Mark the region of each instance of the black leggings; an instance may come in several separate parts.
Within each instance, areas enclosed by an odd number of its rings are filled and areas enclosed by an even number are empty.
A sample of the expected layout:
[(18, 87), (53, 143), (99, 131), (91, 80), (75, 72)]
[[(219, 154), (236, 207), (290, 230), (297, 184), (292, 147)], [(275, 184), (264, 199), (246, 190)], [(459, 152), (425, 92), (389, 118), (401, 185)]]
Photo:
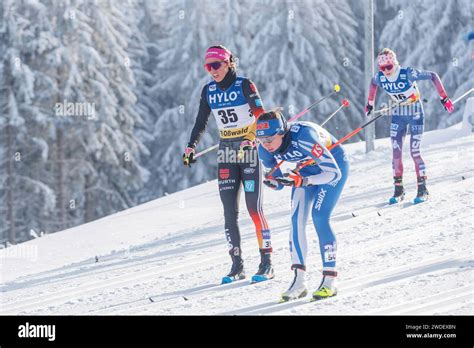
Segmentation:
[(246, 151), (244, 159), (240, 160), (237, 157), (240, 141), (220, 142), (218, 154), (218, 181), (220, 196), (224, 209), (225, 227), (225, 231), (229, 246), (229, 252), (239, 256), (241, 252), (241, 238), (238, 224), (239, 200), (242, 185), (244, 188), (246, 204), (249, 213), (254, 223), (259, 247), (262, 251), (271, 252), (272, 248), (271, 244), (270, 231), (262, 209), (262, 170), (261, 165), (258, 159), (258, 153), (256, 148)]

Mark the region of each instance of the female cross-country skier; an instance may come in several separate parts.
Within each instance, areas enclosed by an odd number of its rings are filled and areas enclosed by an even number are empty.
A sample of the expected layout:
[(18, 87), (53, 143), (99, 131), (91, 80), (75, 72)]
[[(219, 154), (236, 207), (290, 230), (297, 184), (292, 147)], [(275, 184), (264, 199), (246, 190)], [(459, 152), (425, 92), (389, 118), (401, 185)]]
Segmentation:
[(305, 231), (308, 217), (310, 213), (319, 239), (319, 244), (323, 267), (322, 282), (313, 294), (313, 298), (317, 300), (337, 295), (336, 279), (337, 275), (336, 264), (336, 238), (329, 221), (332, 212), (340, 196), (348, 175), (349, 167), (343, 148), (339, 145), (329, 151), (327, 148), (337, 141), (330, 133), (315, 123), (307, 122), (295, 122), (289, 127), (281, 111), (277, 109), (263, 114), (257, 119), (257, 137), (259, 144), (258, 149), (261, 160), (266, 168), (273, 168), (281, 160), (299, 164), (311, 158), (314, 162), (298, 171), (294, 170), (284, 174), (278, 168), (272, 176), (264, 180), (264, 184), (274, 189), (279, 190), (286, 186), (292, 187), (291, 201), (292, 205), (290, 238), (289, 242), (292, 264), (291, 268), (294, 272), (294, 278), (288, 290), (282, 294), (282, 302), (306, 296), (308, 291), (305, 279), (307, 246)]
[(252, 81), (244, 77), (237, 76), (235, 58), (229, 50), (222, 45), (209, 47), (205, 55), (205, 68), (213, 80), (202, 88), (199, 110), (189, 142), (184, 151), (183, 158), (184, 165), (190, 166), (194, 161), (195, 149), (206, 127), (211, 111), (216, 121), (220, 132), (219, 154), (226, 156), (218, 156), (218, 184), (220, 196), (224, 210), (225, 232), (229, 245), (229, 251), (232, 261), (231, 271), (222, 279), (222, 283), (228, 283), (245, 278), (244, 265), (242, 257), (241, 240), (238, 222), (239, 204), (239, 198), (242, 184), (244, 186), (246, 205), (255, 226), (261, 259), (258, 270), (252, 278), (252, 282), (264, 281), (275, 277), (271, 261), (272, 248), (269, 228), (262, 209), (261, 167), (258, 158), (255, 139), (256, 118), (264, 112), (262, 101), (255, 85)]
[(393, 151), (392, 164), (395, 189), (393, 197), (390, 198), (389, 203), (394, 204), (403, 200), (405, 195), (402, 178), (403, 174), (402, 152), (403, 142), (409, 126), (411, 135), (410, 142), (410, 151), (414, 162), (417, 177), (418, 191), (414, 203), (420, 203), (426, 201), (429, 193), (426, 187), (427, 174), (425, 164), (421, 156), (421, 141), (424, 128), (424, 111), (416, 81), (423, 80), (431, 80), (437, 89), (443, 106), (450, 113), (454, 112), (454, 107), (446, 92), (438, 75), (433, 72), (420, 70), (409, 67), (401, 67), (397, 59), (395, 52), (388, 48), (384, 48), (378, 55), (378, 66), (380, 71), (375, 75), (370, 84), (368, 100), (365, 111), (367, 118), (371, 113), (374, 106), (377, 88), (380, 87), (389, 94), (393, 101), (398, 102), (411, 97), (410, 101), (402, 106), (392, 109), (391, 129), (390, 133)]

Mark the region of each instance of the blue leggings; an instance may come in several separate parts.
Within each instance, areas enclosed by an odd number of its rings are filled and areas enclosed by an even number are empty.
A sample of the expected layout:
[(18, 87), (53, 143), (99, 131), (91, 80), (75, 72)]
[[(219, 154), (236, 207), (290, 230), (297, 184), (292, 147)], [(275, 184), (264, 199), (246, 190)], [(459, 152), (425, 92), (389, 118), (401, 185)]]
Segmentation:
[(310, 210), (311, 209), (312, 218), (319, 240), (320, 249), (324, 270), (335, 270), (336, 264), (336, 238), (333, 230), (330, 224), (330, 216), (340, 196), (348, 176), (349, 170), (349, 164), (344, 154), (344, 152), (341, 147), (334, 156), (342, 173), (342, 178), (336, 183), (303, 187), (297, 188), (293, 188), (291, 197), (292, 201), (292, 215), (291, 219), (292, 223), (290, 234), (290, 249), (292, 264), (305, 266), (307, 251), (307, 241), (305, 230)]

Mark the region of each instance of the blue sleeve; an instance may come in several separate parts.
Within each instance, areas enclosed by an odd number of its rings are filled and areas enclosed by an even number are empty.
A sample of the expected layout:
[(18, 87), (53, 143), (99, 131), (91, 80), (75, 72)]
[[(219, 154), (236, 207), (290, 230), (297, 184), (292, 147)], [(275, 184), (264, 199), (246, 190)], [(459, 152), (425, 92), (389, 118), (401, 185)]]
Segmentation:
[(341, 179), (342, 174), (336, 160), (334, 158), (329, 150), (325, 146), (319, 142), (319, 138), (315, 130), (309, 127), (303, 127), (299, 133), (297, 139), (299, 147), (305, 155), (309, 156), (314, 160), (321, 170), (321, 173), (305, 178), (306, 184), (314, 185), (325, 184)]
[(408, 79), (412, 82), (419, 80), (431, 80), (435, 87), (441, 99), (447, 98), (447, 93), (444, 87), (438, 74), (434, 72), (415, 69), (408, 67), (407, 70), (407, 75)]
[[(278, 163), (272, 154), (266, 150), (259, 143), (258, 148), (258, 152), (259, 158), (262, 162), (263, 166), (269, 169), (273, 169)], [(275, 178), (278, 177), (283, 177), (283, 175), (280, 168), (279, 168), (271, 175)], [(280, 190), (284, 187), (282, 184), (278, 184), (278, 186), (275, 190)]]

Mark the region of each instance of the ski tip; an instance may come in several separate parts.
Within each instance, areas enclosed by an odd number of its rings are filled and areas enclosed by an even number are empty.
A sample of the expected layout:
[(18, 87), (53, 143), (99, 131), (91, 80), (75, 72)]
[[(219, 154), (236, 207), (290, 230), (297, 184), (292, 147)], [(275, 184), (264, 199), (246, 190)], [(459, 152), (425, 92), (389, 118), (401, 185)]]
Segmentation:
[(271, 279), (273, 278), (269, 278), (265, 276), (259, 275), (254, 275), (251, 279), (251, 283), (256, 283), (266, 281), (270, 279)]

